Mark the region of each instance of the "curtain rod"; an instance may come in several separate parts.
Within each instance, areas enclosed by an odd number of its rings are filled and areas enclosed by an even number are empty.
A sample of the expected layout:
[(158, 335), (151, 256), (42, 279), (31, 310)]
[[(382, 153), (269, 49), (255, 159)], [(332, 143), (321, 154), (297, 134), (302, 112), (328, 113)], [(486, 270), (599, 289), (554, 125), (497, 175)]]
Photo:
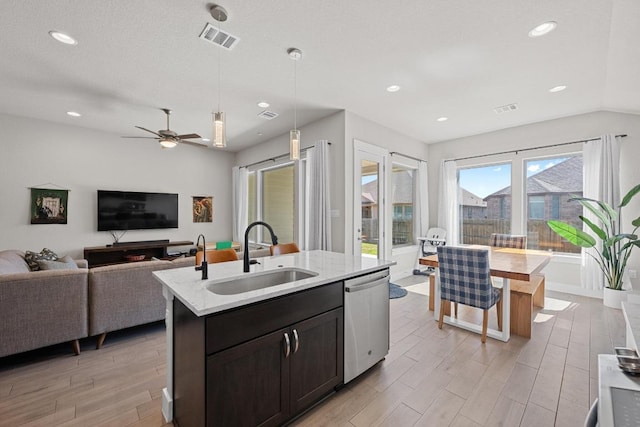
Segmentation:
[[(248, 164), (247, 165), (239, 166), (239, 168), (247, 168), (264, 163), (271, 161), (274, 162), (277, 160), (287, 157), (291, 154), (286, 153), (272, 157), (259, 161)], [(300, 151), (301, 153), (306, 151), (312, 148), (315, 148), (315, 145), (304, 148), (301, 148)], [(331, 142), (328, 142), (328, 145), (332, 145)]]
[(390, 155), (396, 155), (400, 156), (417, 161), (427, 163), (427, 161), (419, 158), (407, 155), (397, 152), (390, 152)]
[[(526, 148), (514, 150), (510, 150), (501, 152), (471, 156), (453, 159), (448, 159), (444, 162), (472, 159), (491, 156), (511, 153), (515, 153), (516, 155), (520, 152), (549, 148), (568, 145), (589, 142), (598, 140), (601, 138), (590, 138), (592, 139), (581, 140), (569, 142), (554, 144), (547, 145), (543, 146)], [(623, 138), (628, 136), (625, 134), (616, 135), (614, 136)]]

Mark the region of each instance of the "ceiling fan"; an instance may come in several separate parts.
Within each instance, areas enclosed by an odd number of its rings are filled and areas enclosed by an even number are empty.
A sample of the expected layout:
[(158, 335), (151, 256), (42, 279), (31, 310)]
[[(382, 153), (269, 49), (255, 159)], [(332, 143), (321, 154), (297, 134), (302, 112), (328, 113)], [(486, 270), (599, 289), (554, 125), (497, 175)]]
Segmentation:
[(169, 121), (171, 112), (172, 111), (163, 107), (162, 111), (166, 114), (167, 124), (167, 129), (155, 132), (140, 126), (134, 126), (137, 128), (156, 135), (155, 137), (125, 136), (122, 138), (137, 138), (154, 139), (158, 140), (163, 148), (173, 148), (179, 143), (184, 143), (194, 145), (201, 147), (207, 147), (194, 141), (189, 141), (190, 138), (201, 138), (200, 135), (194, 133), (179, 135), (170, 129)]

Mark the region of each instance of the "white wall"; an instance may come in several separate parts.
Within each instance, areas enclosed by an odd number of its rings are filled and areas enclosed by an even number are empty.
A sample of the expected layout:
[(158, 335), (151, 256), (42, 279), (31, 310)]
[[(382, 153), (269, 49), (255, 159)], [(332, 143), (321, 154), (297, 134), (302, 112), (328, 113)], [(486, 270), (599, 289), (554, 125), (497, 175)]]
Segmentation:
[[(186, 145), (162, 150), (154, 140), (124, 139), (117, 135), (71, 126), (7, 115), (0, 114), (0, 127), (2, 134), (0, 147), (0, 249), (41, 250), (44, 246), (58, 253), (81, 257), (84, 247), (112, 244), (112, 236), (107, 232), (97, 232), (96, 189), (179, 193), (179, 229), (128, 231), (121, 241), (131, 241), (165, 239), (195, 241), (198, 234), (203, 233), (209, 241), (231, 239), (231, 171), (234, 155), (223, 151), (194, 147)], [(42, 184), (53, 184), (69, 190), (68, 225), (31, 225), (29, 216), (30, 204), (30, 187)], [(214, 196), (214, 223), (192, 223), (191, 196)]]
[[(342, 196), (344, 189), (344, 159), (343, 155), (344, 149), (344, 112), (341, 111), (300, 128), (302, 148), (313, 146), (317, 141), (326, 140), (332, 143), (329, 150), (331, 174), (330, 178), (331, 196), (331, 209), (337, 212), (338, 217), (332, 217), (332, 250), (336, 252), (343, 252), (344, 220), (343, 222), (344, 200)], [(287, 133), (255, 146), (236, 153), (235, 165), (242, 166), (283, 154), (289, 153), (289, 134)]]
[[(631, 188), (640, 182), (640, 169), (637, 164), (640, 157), (640, 115), (606, 112), (602, 111), (574, 116), (506, 129), (499, 131), (429, 145), (428, 150), (429, 155), (430, 221), (432, 226), (437, 226), (438, 192), (441, 160), (499, 152), (593, 138), (605, 134), (625, 134), (629, 135), (621, 141), (621, 191), (623, 195)], [(552, 285), (577, 287), (580, 283), (579, 263), (559, 257), (546, 270), (547, 281)], [(472, 161), (459, 162), (459, 164), (479, 164), (502, 160), (515, 159), (512, 167), (522, 169), (522, 163), (517, 161), (524, 156), (543, 156), (557, 153), (566, 148), (529, 151), (525, 153), (493, 156)], [(632, 202), (627, 209), (626, 224), (640, 215), (640, 197)], [(636, 251), (629, 263), (629, 268), (640, 270), (640, 252)], [(522, 175), (517, 170), (513, 172), (514, 179), (513, 186), (521, 185)], [(513, 210), (519, 210), (522, 206), (521, 200), (513, 199)], [(636, 289), (640, 288), (640, 283), (637, 278), (633, 282)], [(523, 225), (513, 223), (514, 232)], [(626, 225), (626, 232), (632, 231), (631, 225)]]

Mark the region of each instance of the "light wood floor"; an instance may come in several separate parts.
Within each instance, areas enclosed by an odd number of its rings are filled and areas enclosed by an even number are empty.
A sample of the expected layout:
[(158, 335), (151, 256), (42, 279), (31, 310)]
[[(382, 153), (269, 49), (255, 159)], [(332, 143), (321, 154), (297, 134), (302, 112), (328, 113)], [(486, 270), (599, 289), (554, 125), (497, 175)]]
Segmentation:
[[(621, 312), (603, 307), (600, 300), (547, 292), (546, 309), (537, 312), (531, 340), (514, 337), (507, 344), (490, 339), (482, 346), (479, 336), (447, 325), (439, 330), (431, 312), (427, 312), (427, 296), (421, 294), (426, 286), (410, 286), (420, 279), (410, 278), (397, 282), (412, 290), (405, 298), (391, 300), (391, 351), (384, 361), (293, 423), (297, 426), (423, 426), (582, 426), (589, 404), (597, 394), (597, 353), (611, 353), (614, 345), (624, 345), (624, 322)], [(162, 420), (160, 395), (165, 382), (165, 340), (163, 324), (155, 324), (109, 334), (102, 350), (94, 350), (95, 339), (82, 340), (82, 355), (73, 357), (70, 345), (61, 345), (0, 359), (0, 426), (168, 426)]]

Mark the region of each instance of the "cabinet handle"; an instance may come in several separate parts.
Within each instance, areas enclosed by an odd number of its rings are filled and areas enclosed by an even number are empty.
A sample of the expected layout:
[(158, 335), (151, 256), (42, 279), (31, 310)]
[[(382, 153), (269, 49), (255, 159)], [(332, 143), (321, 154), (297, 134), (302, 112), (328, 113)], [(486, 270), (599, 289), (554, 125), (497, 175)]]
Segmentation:
[(296, 329), (293, 329), (294, 346), (293, 353), (295, 353), (298, 351), (299, 345), (299, 339), (298, 334)]
[(290, 353), (290, 340), (288, 335), (285, 331), (284, 336), (284, 348), (285, 358), (289, 358), (288, 357)]

